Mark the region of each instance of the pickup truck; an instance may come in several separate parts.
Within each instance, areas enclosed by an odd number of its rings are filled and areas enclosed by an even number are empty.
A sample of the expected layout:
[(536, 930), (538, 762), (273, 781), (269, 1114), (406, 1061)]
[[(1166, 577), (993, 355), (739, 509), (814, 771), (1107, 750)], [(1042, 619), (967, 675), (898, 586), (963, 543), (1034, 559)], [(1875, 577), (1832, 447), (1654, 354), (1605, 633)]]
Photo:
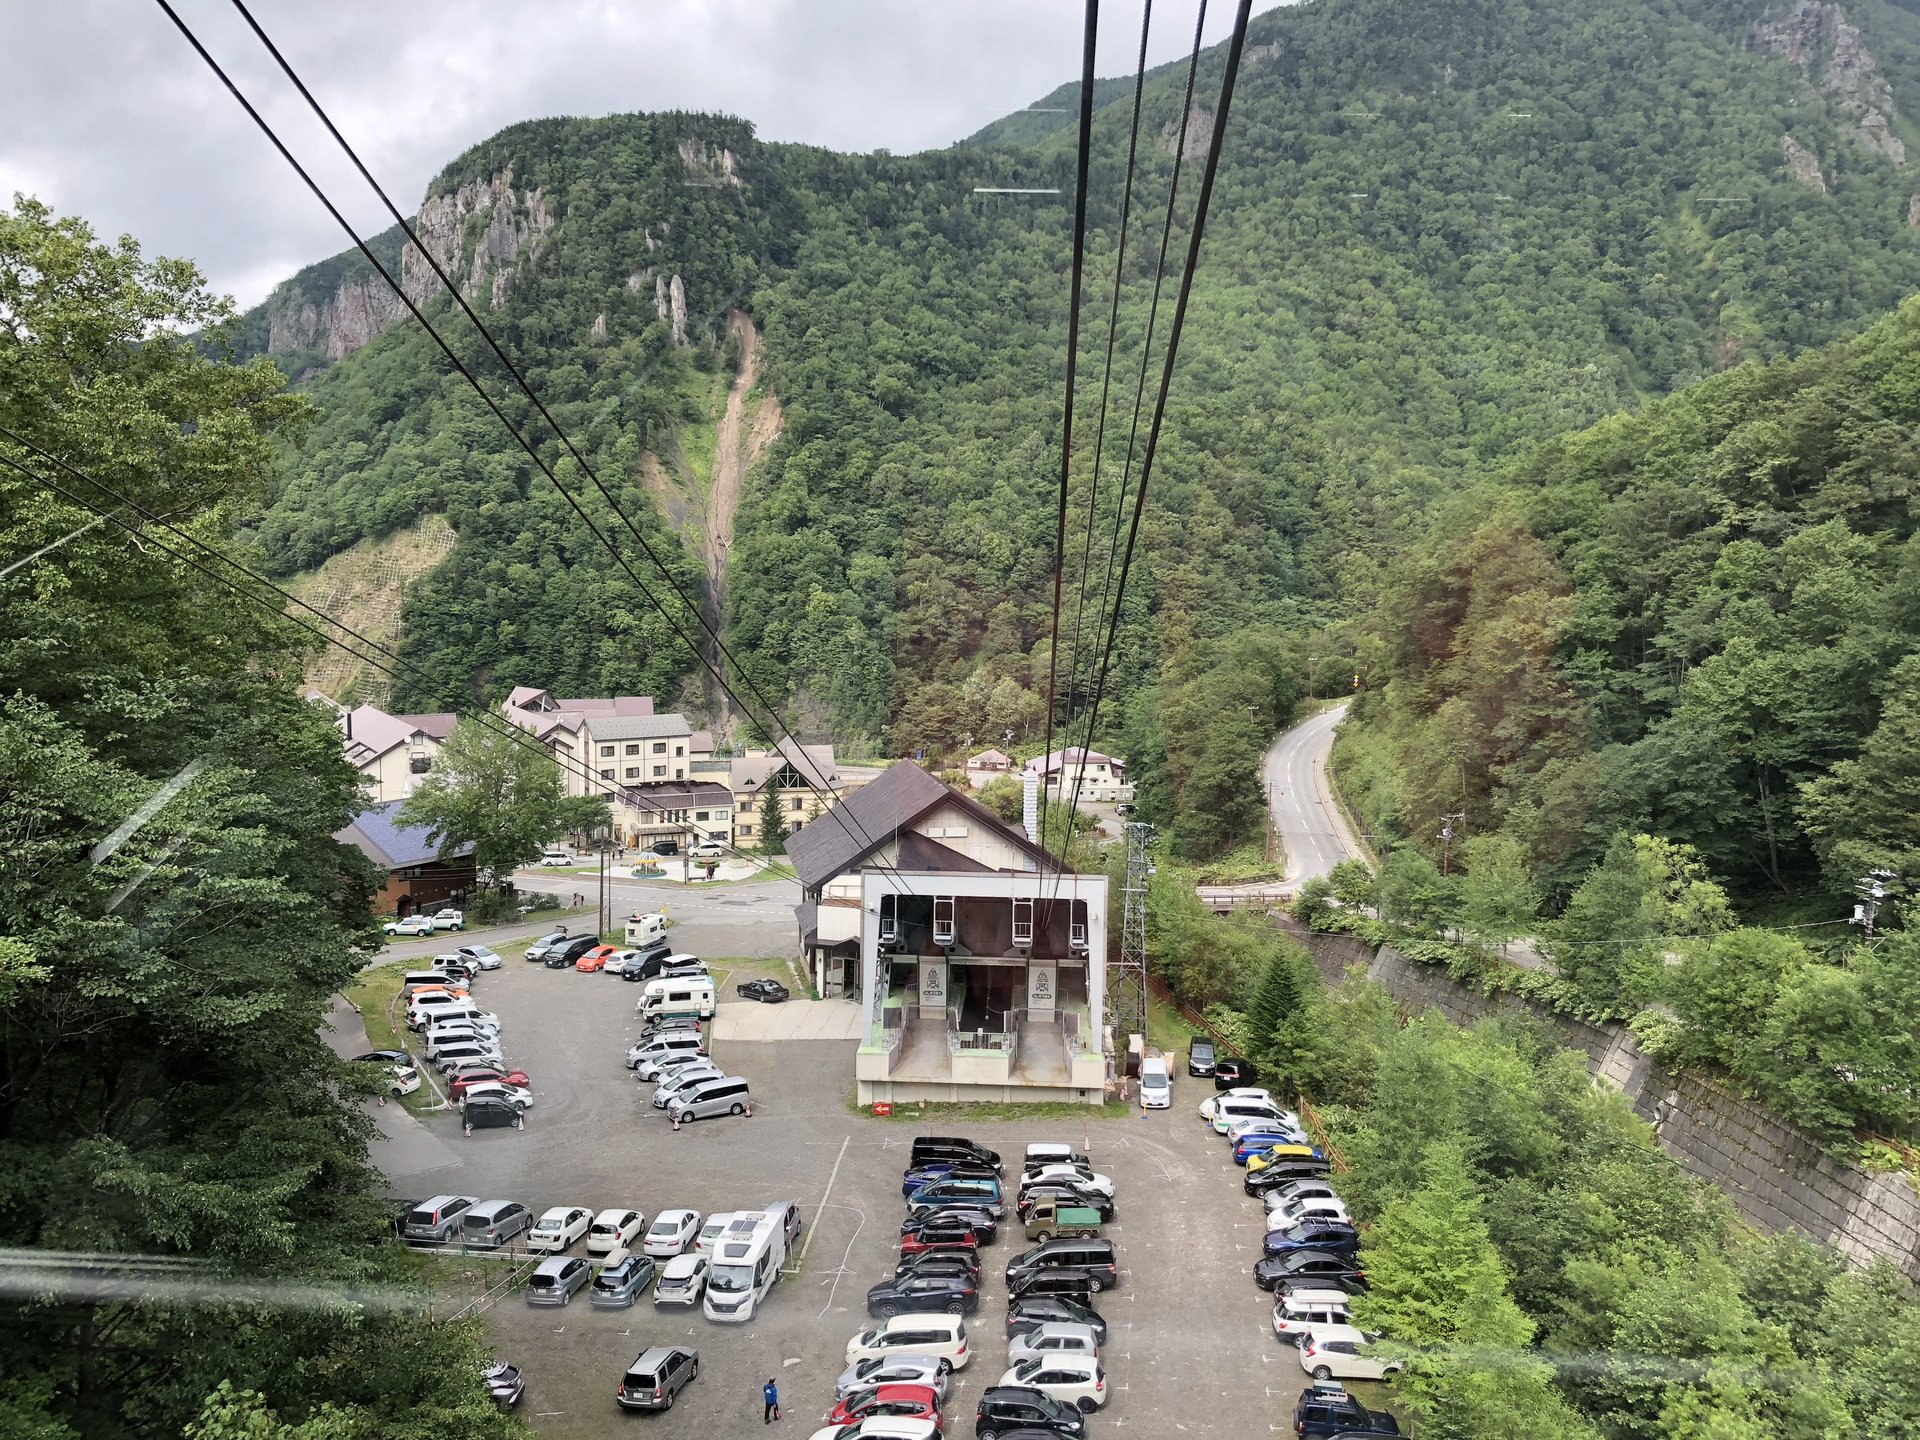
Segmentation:
[(1057, 1237), (1093, 1236), (1099, 1233), (1101, 1226), (1100, 1211), (1091, 1207), (1059, 1206), (1050, 1198), (1043, 1198), (1036, 1201), (1024, 1215), (1025, 1232), (1029, 1240), (1041, 1242)]

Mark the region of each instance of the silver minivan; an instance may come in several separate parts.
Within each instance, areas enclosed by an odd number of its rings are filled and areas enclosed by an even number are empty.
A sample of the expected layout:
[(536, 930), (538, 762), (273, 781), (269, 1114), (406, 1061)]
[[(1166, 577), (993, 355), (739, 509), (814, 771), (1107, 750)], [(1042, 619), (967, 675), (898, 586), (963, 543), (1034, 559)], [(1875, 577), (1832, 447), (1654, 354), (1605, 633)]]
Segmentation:
[(675, 1096), (666, 1107), (669, 1118), (677, 1121), (744, 1114), (751, 1102), (747, 1081), (740, 1077), (721, 1077), (697, 1084), (687, 1094)]
[(710, 1061), (702, 1057), (692, 1063), (667, 1071), (660, 1079), (652, 1099), (653, 1108), (664, 1109), (674, 1097), (705, 1081), (724, 1077), (724, 1071)]
[(696, 1056), (704, 1052), (705, 1046), (701, 1035), (687, 1032), (677, 1032), (650, 1041), (632, 1053), (636, 1078), (644, 1081), (657, 1079), (663, 1060), (670, 1056)]
[(449, 1195), (440, 1195), (421, 1202), (406, 1213), (402, 1223), (402, 1237), (409, 1242), (436, 1244), (447, 1243), (460, 1231), (464, 1214), (479, 1201), (476, 1197)]
[(497, 1248), (529, 1230), (533, 1223), (532, 1213), (523, 1203), (506, 1200), (491, 1200), (475, 1205), (467, 1211), (463, 1219), (462, 1238), (467, 1246), (475, 1248)]

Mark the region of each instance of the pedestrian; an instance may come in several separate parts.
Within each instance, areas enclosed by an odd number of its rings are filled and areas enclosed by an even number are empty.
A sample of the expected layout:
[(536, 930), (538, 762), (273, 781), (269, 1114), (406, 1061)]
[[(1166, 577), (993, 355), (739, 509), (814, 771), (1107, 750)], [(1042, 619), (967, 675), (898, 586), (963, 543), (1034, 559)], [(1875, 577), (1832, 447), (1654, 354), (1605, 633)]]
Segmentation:
[(778, 1390), (774, 1379), (770, 1377), (766, 1382), (763, 1388), (764, 1409), (763, 1416), (763, 1423), (770, 1423), (781, 1418), (779, 1404)]

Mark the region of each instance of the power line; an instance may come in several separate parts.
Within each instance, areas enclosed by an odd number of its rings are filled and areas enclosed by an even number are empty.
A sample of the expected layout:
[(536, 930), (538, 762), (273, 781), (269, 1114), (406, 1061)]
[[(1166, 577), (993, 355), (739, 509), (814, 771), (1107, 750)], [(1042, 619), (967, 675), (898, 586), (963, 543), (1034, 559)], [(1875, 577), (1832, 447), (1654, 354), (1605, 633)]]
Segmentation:
[[(202, 540), (0, 424), (1, 435), (113, 499), (119, 505), (251, 579), (275, 595), (352, 637), (354, 641), (425, 677), (426, 672), (392, 650), (281, 587), (260, 572)], [(105, 510), (52, 479), (0, 452), (0, 461), (95, 515), (95, 524), (108, 521), (143, 543), (154, 545), (214, 581), (309, 632), (392, 679), (403, 679), (401, 671), (361, 653), (342, 641), (287, 613), (283, 607), (196, 562), (189, 556)], [(506, 738), (548, 758), (596, 789), (600, 782), (590, 766), (562, 760), (521, 727), (485, 709), (459, 712)], [(721, 842), (736, 855), (747, 855), (729, 842)], [(663, 807), (634, 805), (636, 809), (649, 808), (660, 814)]]
[[(1115, 591), (1114, 602), (1088, 722), (1088, 736), (1093, 734), (1111, 660), (1128, 577), (1148, 491), (1176, 359), (1201, 250), (1209, 208), (1225, 138), (1232, 98), (1250, 17), (1251, 0), (1239, 0), (1188, 247), (1147, 442), (1124, 557)], [(1085, 771), (1084, 760), (1075, 785), (1073, 803), (1075, 807)]]
[[(1072, 253), (1068, 342), (1056, 529), (1053, 553), (1053, 584), (1045, 752), (1051, 755), (1056, 695), (1057, 667), (1073, 425), (1092, 122), (1094, 101), (1098, 0), (1086, 0)], [(1044, 850), (1048, 812), (1041, 806), (1039, 843)]]
[(1117, 316), (1122, 290), (1150, 29), (1152, 0), (1143, 0), (1143, 13), (1114, 276), (1102, 380), (1092, 477), (1078, 580), (1067, 698), (1069, 727), (1079, 678), (1083, 620), (1095, 517), (1098, 509), (1106, 424), (1117, 329)]
[[(750, 707), (734, 692), (719, 669), (686, 633), (517, 426), (507, 416), (348, 221), (167, 0), (155, 0), (169, 19), (433, 340), (448, 359), (668, 625), (674, 635), (714, 677), (721, 690), (750, 719), (760, 723)], [(242, 14), (400, 223), (492, 349), (532, 401), (663, 576), (712, 637), (721, 654), (737, 668), (751, 691), (768, 709), (780, 733), (801, 748), (775, 707), (758, 691), (749, 672), (740, 667), (646, 541), (544, 407), (416, 235), (276, 49), (242, 7)], [(878, 845), (855, 818), (840, 813), (838, 788), (813, 777), (802, 764), (793, 767), (811, 789), (827, 794), (833, 802), (826, 811), (851, 837), (856, 829), (869, 850)], [(875, 859), (881, 869), (894, 870), (887, 861)]]

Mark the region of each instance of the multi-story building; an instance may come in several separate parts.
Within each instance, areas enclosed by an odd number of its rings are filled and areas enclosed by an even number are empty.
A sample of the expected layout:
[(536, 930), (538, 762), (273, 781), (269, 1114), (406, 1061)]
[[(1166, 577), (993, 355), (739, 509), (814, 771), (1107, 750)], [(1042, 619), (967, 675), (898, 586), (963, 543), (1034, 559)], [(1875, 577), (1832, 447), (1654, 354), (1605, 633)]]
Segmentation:
[(1125, 762), (1111, 756), (1077, 747), (1070, 747), (1027, 761), (1022, 773), (1037, 773), (1050, 799), (1069, 801), (1077, 794), (1080, 801), (1109, 802), (1130, 802), (1134, 796), (1127, 783)]
[(368, 703), (353, 708), (335, 707), (347, 759), (361, 772), (371, 802), (405, 800), (432, 770), (435, 757), (459, 718), (451, 713), (391, 715)]
[(821, 994), (856, 999), (866, 1016), (855, 1072), (859, 1101), (998, 1099), (1100, 1101), (1108, 1068), (1104, 1042), (1107, 877), (1069, 872), (1024, 833), (910, 762), (898, 762), (788, 842), (804, 895), (797, 913), (802, 955)]

